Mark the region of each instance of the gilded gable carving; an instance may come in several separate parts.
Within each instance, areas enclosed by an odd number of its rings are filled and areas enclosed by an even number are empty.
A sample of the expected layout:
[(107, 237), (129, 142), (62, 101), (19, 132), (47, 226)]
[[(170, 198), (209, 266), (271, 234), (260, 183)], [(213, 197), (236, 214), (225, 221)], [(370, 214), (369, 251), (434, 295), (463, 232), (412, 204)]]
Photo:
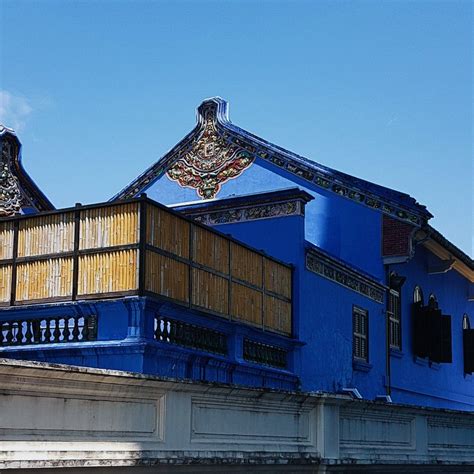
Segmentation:
[(18, 179), (12, 172), (12, 166), (15, 150), (14, 144), (10, 141), (4, 140), (2, 144), (2, 148), (0, 158), (0, 217), (12, 216), (20, 212), (23, 202), (23, 197)]
[(215, 107), (210, 106), (202, 111), (204, 122), (204, 128), (193, 141), (191, 145), (167, 171), (168, 178), (177, 181), (180, 186), (194, 188), (201, 199), (211, 199), (215, 197), (225, 182), (238, 176), (253, 163), (254, 158), (250, 153), (225, 139), (219, 132), (216, 126), (216, 118)]

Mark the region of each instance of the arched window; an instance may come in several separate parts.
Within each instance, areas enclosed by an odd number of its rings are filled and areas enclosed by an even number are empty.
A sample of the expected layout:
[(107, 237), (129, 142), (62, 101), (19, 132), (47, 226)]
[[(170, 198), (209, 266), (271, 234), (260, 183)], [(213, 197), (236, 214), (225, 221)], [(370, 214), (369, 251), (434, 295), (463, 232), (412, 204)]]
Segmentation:
[(424, 301), (422, 289), (418, 286), (419, 285), (415, 286), (413, 294), (413, 302), (416, 303), (421, 303), (422, 306)]
[(438, 302), (436, 297), (433, 293), (431, 294), (430, 294), (428, 302), (428, 307), (432, 309), (438, 309)]
[(463, 315), (462, 324), (462, 329), (465, 330), (471, 329), (469, 317), (467, 314), (465, 314)]

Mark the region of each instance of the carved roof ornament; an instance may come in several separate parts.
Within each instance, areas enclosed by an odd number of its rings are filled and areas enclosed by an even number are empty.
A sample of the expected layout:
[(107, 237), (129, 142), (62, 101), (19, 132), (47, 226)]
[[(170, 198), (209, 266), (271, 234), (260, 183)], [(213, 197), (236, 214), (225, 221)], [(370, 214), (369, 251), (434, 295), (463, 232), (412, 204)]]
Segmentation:
[(0, 158), (0, 217), (7, 217), (19, 214), (25, 199), (22, 194), (18, 178), (12, 173), (11, 164), (13, 160), (14, 150), (14, 144), (9, 140), (3, 140)]
[(13, 130), (0, 125), (0, 218), (5, 217), (10, 217), (21, 213), (28, 207), (28, 212), (43, 211), (54, 209), (54, 207), (27, 174), (22, 167), (20, 153), (21, 145)]
[(254, 157), (244, 149), (229, 141), (220, 133), (217, 127), (217, 104), (208, 101), (198, 111), (202, 129), (193, 140), (190, 148), (183, 152), (176, 162), (166, 171), (169, 179), (177, 181), (180, 186), (193, 188), (202, 199), (214, 199), (225, 182), (238, 176), (253, 163)]
[(132, 198), (142, 193), (165, 174), (171, 179), (177, 181), (182, 186), (194, 188), (202, 198), (209, 199), (216, 196), (223, 183), (238, 176), (254, 162), (270, 167), (279, 174), (286, 175), (297, 184), (315, 190), (333, 194), (419, 227), (427, 222), (432, 216), (426, 208), (409, 195), (364, 180), (338, 171), (284, 149), (236, 126), (229, 119), (227, 112), (227, 103), (218, 96), (204, 101), (198, 108), (198, 124), (190, 133), (158, 161), (118, 193), (111, 200)]

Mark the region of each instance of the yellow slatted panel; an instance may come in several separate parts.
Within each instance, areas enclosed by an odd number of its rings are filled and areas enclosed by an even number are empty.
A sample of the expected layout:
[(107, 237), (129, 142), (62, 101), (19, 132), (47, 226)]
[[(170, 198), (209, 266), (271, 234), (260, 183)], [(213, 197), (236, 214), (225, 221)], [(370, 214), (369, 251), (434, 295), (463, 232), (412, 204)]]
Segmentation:
[(231, 242), (231, 260), (232, 276), (235, 278), (246, 281), (258, 287), (262, 287), (262, 275), (263, 257), (259, 254), (233, 242)]
[(25, 220), (21, 220), (19, 224), (18, 247), (18, 257), (24, 257), (59, 253), (73, 251), (74, 245), (74, 213), (70, 212), (66, 213), (35, 217)]
[(79, 256), (79, 264), (78, 295), (84, 295), (129, 291), (138, 289), (138, 250), (125, 250), (96, 254)]
[(198, 226), (194, 226), (193, 239), (193, 260), (198, 263), (206, 266), (225, 274), (229, 273), (229, 241), (223, 237)]
[(62, 298), (67, 299), (72, 293), (72, 274), (73, 262), (72, 258), (56, 258), (52, 259), (18, 264), (17, 270), (16, 289), (16, 301), (23, 301), (52, 298)]
[(187, 303), (189, 300), (189, 268), (187, 264), (179, 262), (151, 251), (147, 251), (146, 256), (146, 271), (145, 286), (146, 290), (154, 293)]
[(13, 224), (12, 220), (7, 222), (0, 222), (0, 260), (11, 259), (13, 255)]
[(131, 203), (93, 209), (87, 209), (80, 212), (80, 249), (89, 249), (102, 248), (121, 245), (134, 244), (138, 242), (139, 230), (139, 226), (138, 203)]
[(262, 326), (262, 293), (252, 289), (236, 283), (232, 283), (231, 296), (231, 314), (233, 320), (240, 320), (260, 326)]
[(203, 270), (193, 268), (192, 304), (203, 308), (226, 315), (228, 314), (228, 280), (219, 276), (215, 275)]
[(11, 281), (12, 265), (2, 265), (0, 268), (0, 303), (10, 302), (11, 292)]
[(287, 335), (291, 335), (291, 304), (268, 295), (265, 295), (265, 309), (264, 313), (265, 317), (265, 329), (282, 333)]
[(271, 260), (265, 258), (264, 260), (265, 272), (265, 288), (270, 291), (279, 295), (281, 295), (287, 298), (291, 298), (291, 269)]
[(151, 245), (187, 259), (189, 258), (189, 243), (190, 223), (166, 211), (148, 204), (147, 205), (147, 225), (146, 242)]

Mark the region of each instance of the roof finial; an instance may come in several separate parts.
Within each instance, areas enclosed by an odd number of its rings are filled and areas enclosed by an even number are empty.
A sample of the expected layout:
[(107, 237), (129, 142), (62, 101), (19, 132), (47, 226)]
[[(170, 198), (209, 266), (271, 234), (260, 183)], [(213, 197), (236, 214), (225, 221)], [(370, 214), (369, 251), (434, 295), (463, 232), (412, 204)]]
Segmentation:
[(217, 121), (221, 123), (225, 123), (229, 122), (228, 111), (228, 104), (225, 100), (221, 98), (216, 96), (211, 98), (206, 99), (201, 103), (197, 109), (197, 122), (203, 126), (207, 120)]

